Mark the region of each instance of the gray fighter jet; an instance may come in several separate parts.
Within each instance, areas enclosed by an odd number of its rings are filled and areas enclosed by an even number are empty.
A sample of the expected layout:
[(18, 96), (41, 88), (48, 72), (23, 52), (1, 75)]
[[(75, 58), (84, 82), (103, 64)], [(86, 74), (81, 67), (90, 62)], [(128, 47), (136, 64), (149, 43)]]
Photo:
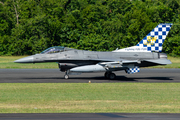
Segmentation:
[(117, 49), (113, 51), (108, 52), (92, 51), (80, 50), (59, 46), (51, 47), (40, 53), (14, 61), (14, 62), (19, 63), (29, 63), (52, 62), (58, 62), (59, 67), (60, 71), (65, 72), (65, 74), (64, 78), (68, 80), (70, 74), (75, 74), (93, 72), (105, 72), (104, 76), (107, 78), (111, 79), (115, 79), (116, 75), (112, 72), (115, 71), (125, 70), (126, 73), (131, 74), (136, 73), (140, 71), (139, 67), (147, 67), (151, 66), (162, 65), (171, 64), (171, 61), (167, 59), (167, 55), (165, 53), (161, 53), (163, 43), (171, 28), (172, 24), (168, 23), (169, 24), (165, 23), (164, 24), (160, 24), (158, 25), (145, 37), (135, 46), (130, 47), (121, 49)]

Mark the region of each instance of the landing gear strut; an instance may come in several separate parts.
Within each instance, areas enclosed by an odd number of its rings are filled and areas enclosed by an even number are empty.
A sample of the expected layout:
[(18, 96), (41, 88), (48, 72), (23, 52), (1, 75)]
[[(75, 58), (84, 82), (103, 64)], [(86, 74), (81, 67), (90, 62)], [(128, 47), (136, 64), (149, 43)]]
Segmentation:
[(116, 78), (116, 75), (114, 73), (110, 72), (105, 72), (104, 76), (106, 77), (104, 78), (108, 78), (112, 80)]

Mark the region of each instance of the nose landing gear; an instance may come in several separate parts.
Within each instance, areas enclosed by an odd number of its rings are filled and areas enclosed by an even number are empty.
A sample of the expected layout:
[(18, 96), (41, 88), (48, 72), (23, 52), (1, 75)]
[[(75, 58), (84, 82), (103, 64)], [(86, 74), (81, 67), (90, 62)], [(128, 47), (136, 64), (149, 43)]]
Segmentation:
[(70, 77), (68, 75), (64, 75), (64, 78), (67, 79)]
[(65, 71), (65, 73), (64, 78), (66, 79), (70, 78), (69, 77), (68, 73), (69, 75), (69, 70)]

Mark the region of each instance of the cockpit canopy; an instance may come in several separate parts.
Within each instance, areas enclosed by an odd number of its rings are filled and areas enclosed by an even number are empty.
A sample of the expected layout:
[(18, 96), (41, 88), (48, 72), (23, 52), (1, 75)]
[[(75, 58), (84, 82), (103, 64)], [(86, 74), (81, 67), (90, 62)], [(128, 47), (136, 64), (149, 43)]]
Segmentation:
[(61, 46), (56, 46), (48, 48), (47, 49), (40, 53), (41, 54), (49, 54), (61, 52), (72, 50), (74, 49), (70, 48), (69, 48)]

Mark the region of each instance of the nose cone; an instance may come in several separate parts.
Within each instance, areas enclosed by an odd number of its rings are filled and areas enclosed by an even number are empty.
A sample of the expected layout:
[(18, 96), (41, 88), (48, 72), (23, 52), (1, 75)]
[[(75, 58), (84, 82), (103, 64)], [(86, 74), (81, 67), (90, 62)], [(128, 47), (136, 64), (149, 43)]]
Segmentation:
[(29, 57), (22, 58), (15, 61), (13, 62), (18, 63), (33, 63), (33, 56), (27, 56)]

